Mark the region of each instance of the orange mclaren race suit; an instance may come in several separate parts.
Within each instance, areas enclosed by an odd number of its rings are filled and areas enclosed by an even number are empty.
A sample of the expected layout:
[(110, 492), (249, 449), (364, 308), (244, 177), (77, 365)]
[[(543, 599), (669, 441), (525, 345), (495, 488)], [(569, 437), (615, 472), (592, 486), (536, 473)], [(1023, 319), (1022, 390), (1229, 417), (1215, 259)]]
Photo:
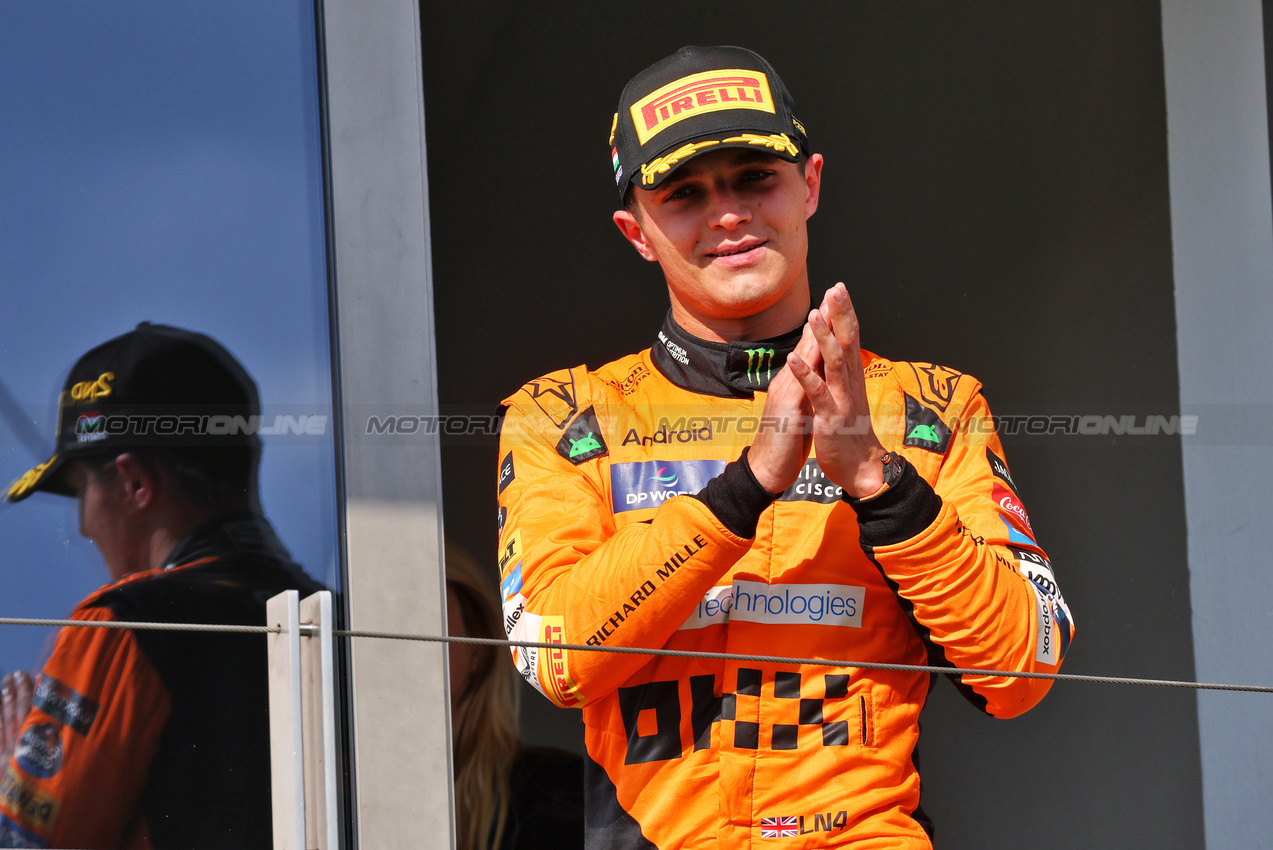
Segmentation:
[[(265, 635), (66, 627), (61, 632), (36, 684), (31, 708), (0, 786), (0, 847), (76, 848), (260, 848), (272, 845)], [(134, 573), (95, 592), (76, 608), (72, 619), (265, 625), (265, 600), (286, 589), (319, 589), (291, 560), (265, 519), (246, 512), (227, 516), (201, 527), (176, 547), (165, 569)]]
[[(1017, 493), (977, 380), (947, 368), (862, 355), (874, 429), (885, 449), (898, 454), (891, 487), (871, 498), (846, 500), (810, 456), (796, 483), (775, 499), (761, 488), (739, 455), (759, 428), (780, 426), (761, 417), (768, 382), (798, 341), (800, 331), (762, 342), (719, 344), (694, 339), (668, 318), (653, 348), (590, 371), (582, 365), (531, 381), (505, 400), (499, 471), (500, 563), (507, 633), (515, 640), (1055, 673), (1072, 637), (1072, 622)], [(590, 848), (931, 847), (913, 755), (931, 675), (834, 666), (514, 648), (514, 660), (527, 680), (560, 706), (582, 706), (587, 748), (586, 831)], [(1031, 708), (1047, 692), (1049, 680), (964, 675), (955, 684), (993, 717), (1013, 717)]]

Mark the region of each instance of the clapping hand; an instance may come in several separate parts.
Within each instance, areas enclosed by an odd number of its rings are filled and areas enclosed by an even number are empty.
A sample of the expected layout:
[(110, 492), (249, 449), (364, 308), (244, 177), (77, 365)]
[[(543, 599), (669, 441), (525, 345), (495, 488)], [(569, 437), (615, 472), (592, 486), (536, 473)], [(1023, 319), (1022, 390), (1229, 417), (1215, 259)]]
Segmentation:
[(861, 498), (875, 493), (883, 483), (882, 459), (886, 453), (872, 427), (860, 352), (859, 322), (844, 284), (838, 283), (825, 294), (821, 307), (810, 313), (805, 335), (811, 331), (817, 344), (818, 358), (807, 359), (800, 347), (788, 357), (788, 366), (803, 390), (813, 410), (813, 442), (821, 472), (850, 495)]
[(33, 691), (33, 678), (24, 671), (18, 671), (12, 674), (5, 675), (0, 690), (0, 765), (7, 764), (14, 752), (20, 731), (30, 709)]

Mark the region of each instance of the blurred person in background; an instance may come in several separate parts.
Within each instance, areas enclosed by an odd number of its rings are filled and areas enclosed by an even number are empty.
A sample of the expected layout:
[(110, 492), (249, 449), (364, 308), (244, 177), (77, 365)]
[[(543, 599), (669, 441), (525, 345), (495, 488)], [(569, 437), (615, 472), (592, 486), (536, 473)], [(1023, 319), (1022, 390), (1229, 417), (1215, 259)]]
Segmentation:
[[(5, 498), (16, 503), (39, 491), (77, 499), (80, 533), (94, 541), (112, 580), (76, 606), (71, 619), (86, 621), (263, 625), (267, 599), (290, 588), (306, 595), (321, 588), (294, 563), (262, 513), (258, 491), (260, 405), (255, 382), (229, 352), (209, 337), (181, 329), (146, 323), (87, 352), (72, 368), (59, 399), (57, 446), (50, 458), (12, 483)], [(19, 673), (7, 679), (0, 725), (4, 771), (0, 786), (0, 847), (153, 848), (263, 848), (272, 843), (265, 635), (77, 626), (62, 628), (33, 688)]]
[[(452, 643), (448, 645), (458, 850), (566, 850), (583, 847), (583, 762), (579, 756), (549, 748), (522, 746), (518, 734), (518, 684), (515, 670), (503, 646)], [(451, 636), (503, 639), (504, 629), (491, 571), (482, 569), (468, 553), (448, 541), (446, 545), (447, 629)]]

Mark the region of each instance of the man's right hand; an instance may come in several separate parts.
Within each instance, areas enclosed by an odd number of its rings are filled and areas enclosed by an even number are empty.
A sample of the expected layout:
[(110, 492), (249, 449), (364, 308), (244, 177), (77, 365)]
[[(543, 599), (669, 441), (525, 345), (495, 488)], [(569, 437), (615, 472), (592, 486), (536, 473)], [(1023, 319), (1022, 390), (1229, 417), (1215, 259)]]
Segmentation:
[[(789, 366), (785, 365), (770, 383), (758, 430), (747, 457), (750, 468), (758, 483), (771, 494), (780, 494), (795, 482), (809, 455), (812, 444), (812, 430), (805, 426), (812, 411), (807, 396)], [(794, 353), (816, 370), (821, 358), (817, 340), (807, 323)]]

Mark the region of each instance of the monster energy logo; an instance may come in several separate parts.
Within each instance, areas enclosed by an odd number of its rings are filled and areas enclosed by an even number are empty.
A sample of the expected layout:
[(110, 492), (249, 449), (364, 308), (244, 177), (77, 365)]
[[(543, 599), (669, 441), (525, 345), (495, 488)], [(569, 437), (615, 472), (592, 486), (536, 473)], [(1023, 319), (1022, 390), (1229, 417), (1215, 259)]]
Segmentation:
[(772, 375), (772, 362), (776, 351), (771, 348), (745, 349), (748, 358), (747, 377), (750, 382), (760, 384), (760, 373), (763, 368), (765, 372), (765, 380), (768, 381)]
[(569, 459), (572, 459), (580, 455), (593, 450), (600, 449), (601, 445), (590, 430), (584, 437), (576, 440), (572, 439), (569, 454)]

